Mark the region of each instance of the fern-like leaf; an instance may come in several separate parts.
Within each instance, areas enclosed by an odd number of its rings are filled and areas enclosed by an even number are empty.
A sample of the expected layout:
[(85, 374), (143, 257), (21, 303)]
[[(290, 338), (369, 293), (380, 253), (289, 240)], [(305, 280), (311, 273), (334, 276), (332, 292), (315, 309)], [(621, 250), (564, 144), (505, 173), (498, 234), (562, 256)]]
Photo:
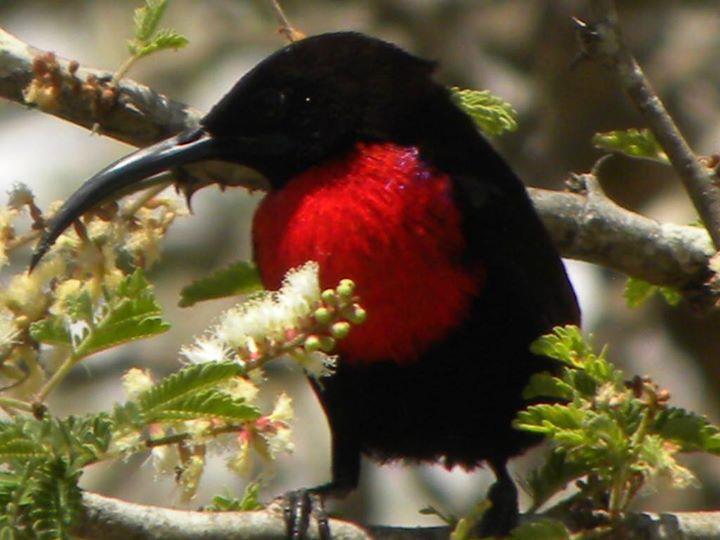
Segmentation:
[(263, 289), (257, 269), (253, 264), (243, 261), (238, 261), (207, 276), (199, 279), (182, 289), (179, 305), (183, 307), (189, 307), (201, 301), (255, 292)]
[(242, 374), (242, 369), (239, 364), (232, 362), (223, 362), (221, 363), (208, 363), (191, 365), (167, 377), (148, 390), (142, 393), (138, 398), (141, 412), (148, 417), (152, 417), (164, 410), (169, 410), (174, 403), (210, 388), (233, 377)]
[(517, 113), (511, 105), (488, 91), (471, 90), (454, 87), (450, 90), (456, 104), (468, 114), (483, 133), (490, 136), (496, 136), (517, 129)]
[(163, 421), (176, 421), (209, 418), (221, 419), (228, 422), (242, 422), (256, 420), (260, 415), (258, 409), (245, 403), (240, 399), (233, 398), (227, 394), (217, 389), (209, 389), (204, 391), (181, 398), (173, 400), (162, 407), (146, 414), (146, 421), (150, 422)]
[(31, 501), (30, 512), (29, 516), (34, 537), (43, 540), (71, 539), (71, 529), (82, 511), (82, 498), (78, 483), (80, 471), (72, 469), (60, 458), (46, 463), (35, 471), (34, 486), (29, 495)]

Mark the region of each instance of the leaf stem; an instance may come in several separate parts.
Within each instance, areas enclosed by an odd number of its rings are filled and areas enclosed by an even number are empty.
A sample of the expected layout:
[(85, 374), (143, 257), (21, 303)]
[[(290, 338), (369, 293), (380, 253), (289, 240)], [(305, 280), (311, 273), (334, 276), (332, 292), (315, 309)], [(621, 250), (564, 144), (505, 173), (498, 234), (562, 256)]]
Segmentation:
[(173, 183), (173, 181), (171, 177), (161, 183), (148, 189), (143, 194), (139, 195), (137, 199), (132, 202), (123, 210), (122, 215), (124, 218), (128, 218), (132, 216), (149, 201), (163, 191)]
[(0, 406), (10, 408), (27, 412), (32, 412), (33, 408), (31, 404), (25, 401), (9, 397), (0, 397)]
[(119, 81), (123, 78), (132, 67), (139, 58), (140, 57), (136, 55), (132, 55), (127, 58), (115, 72), (109, 84), (114, 87), (118, 85)]
[(613, 479), (608, 508), (610, 514), (610, 518), (613, 522), (617, 522), (623, 509), (625, 497), (624, 489), (627, 482), (628, 462), (626, 461), (622, 463), (622, 464), (617, 473), (613, 475)]
[[(167, 445), (175, 444), (183, 442), (197, 436), (197, 434), (187, 432), (183, 432), (155, 439), (148, 439), (144, 441), (145, 447), (152, 448)], [(243, 424), (233, 424), (214, 428), (207, 431), (206, 435), (217, 435), (242, 431), (246, 426)]]
[(36, 396), (36, 400), (41, 402), (44, 401), (49, 394), (67, 375), (75, 365), (79, 359), (75, 353), (66, 358), (41, 389)]

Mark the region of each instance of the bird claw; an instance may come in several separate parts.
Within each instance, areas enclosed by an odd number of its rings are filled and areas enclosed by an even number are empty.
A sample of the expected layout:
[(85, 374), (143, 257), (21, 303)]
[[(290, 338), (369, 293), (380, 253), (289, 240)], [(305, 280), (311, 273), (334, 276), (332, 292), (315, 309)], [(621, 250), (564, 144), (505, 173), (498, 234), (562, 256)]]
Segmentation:
[(319, 540), (331, 540), (328, 516), (325, 509), (323, 495), (314, 489), (298, 489), (286, 493), (280, 497), (282, 504), (288, 538), (292, 540), (306, 540), (310, 522), (310, 515), (314, 516), (317, 523)]

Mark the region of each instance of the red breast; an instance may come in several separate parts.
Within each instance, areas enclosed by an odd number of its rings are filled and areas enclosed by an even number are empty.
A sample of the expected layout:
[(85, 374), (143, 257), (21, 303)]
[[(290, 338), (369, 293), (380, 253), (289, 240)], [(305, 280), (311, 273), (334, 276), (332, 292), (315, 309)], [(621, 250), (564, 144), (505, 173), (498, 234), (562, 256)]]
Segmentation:
[(449, 176), (427, 165), (421, 160), (417, 149), (386, 143), (360, 143), (348, 154), (339, 159), (310, 169), (290, 180), (282, 189), (269, 193), (261, 203), (254, 217), (253, 234), (256, 261), (266, 288), (277, 288), (288, 270), (311, 260), (319, 262), (321, 287), (335, 287), (341, 278), (350, 278), (356, 283), (358, 296), (368, 315), (367, 323), (352, 329), (350, 336), (338, 346), (344, 362), (362, 363), (388, 359), (403, 364), (411, 363), (431, 345), (442, 339), (467, 317), (471, 301), (482, 285), (483, 273), (478, 269), (468, 269), (462, 260), (465, 247), (460, 211), (455, 205)]

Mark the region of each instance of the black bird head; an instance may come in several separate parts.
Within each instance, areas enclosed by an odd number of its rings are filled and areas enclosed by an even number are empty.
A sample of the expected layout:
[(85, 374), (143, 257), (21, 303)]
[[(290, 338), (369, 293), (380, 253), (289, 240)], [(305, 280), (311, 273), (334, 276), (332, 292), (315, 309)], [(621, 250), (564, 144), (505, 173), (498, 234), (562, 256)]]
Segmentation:
[[(308, 38), (284, 48), (265, 59), (239, 81), (202, 121), (204, 128), (214, 137), (234, 142), (238, 161), (263, 173), (276, 188), (293, 175), (330, 156), (335, 156), (358, 140), (399, 140), (413, 127), (408, 125), (422, 108), (422, 103), (440, 88), (430, 79), (435, 64), (413, 56), (391, 44), (356, 33), (333, 33)], [(247, 151), (247, 143), (252, 144), (252, 151)]]
[[(388, 140), (403, 144), (415, 144), (420, 134), (434, 130), (433, 123), (426, 121), (434, 109), (452, 107), (446, 89), (431, 79), (434, 64), (411, 55), (394, 45), (356, 33), (342, 32), (315, 36), (291, 44), (269, 56), (239, 80), (233, 88), (200, 122), (200, 127), (191, 129), (120, 159), (85, 182), (65, 203), (54, 218), (33, 255), (31, 269), (35, 266), (61, 233), (85, 212), (119, 191), (158, 173), (200, 161), (217, 160), (236, 163), (255, 169), (269, 180), (271, 188), (279, 188), (292, 176), (327, 158), (339, 155), (358, 141)], [(461, 123), (472, 125), (464, 117)]]

